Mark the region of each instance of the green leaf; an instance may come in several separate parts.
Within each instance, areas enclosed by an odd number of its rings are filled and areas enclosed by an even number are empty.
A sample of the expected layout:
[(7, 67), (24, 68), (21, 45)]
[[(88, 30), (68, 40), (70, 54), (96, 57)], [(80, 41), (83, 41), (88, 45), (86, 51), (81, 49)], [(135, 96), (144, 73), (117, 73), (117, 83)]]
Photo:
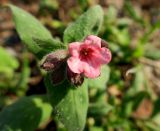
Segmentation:
[(146, 123), (148, 127), (155, 131), (159, 131), (160, 127), (160, 109), (159, 111), (160, 107), (160, 103), (159, 105), (160, 101), (160, 98), (159, 98), (154, 101), (154, 105), (152, 115), (150, 119), (149, 118), (149, 122)]
[(144, 34), (141, 38), (140, 37), (139, 44), (143, 45), (149, 42), (149, 41), (152, 37), (155, 31), (156, 32), (157, 31), (158, 32), (160, 28), (160, 21), (159, 21), (153, 25), (149, 28), (148, 27), (148, 32), (147, 30)]
[(103, 103), (98, 102), (100, 103), (96, 102), (98, 103), (93, 103), (89, 105), (89, 115), (91, 115), (95, 117), (100, 117), (105, 115), (114, 108), (112, 106), (108, 104), (103, 102)]
[(106, 13), (108, 14), (105, 15), (105, 19), (104, 22), (106, 22), (108, 24), (113, 24), (116, 20), (117, 22), (118, 11), (115, 7), (111, 5), (112, 6), (109, 6)]
[(50, 75), (46, 76), (45, 82), (48, 92), (50, 101), (54, 109), (55, 114), (58, 118), (64, 125), (68, 130), (69, 131), (83, 131), (84, 126), (85, 126), (87, 110), (88, 108), (88, 94), (87, 81), (85, 80), (83, 84), (79, 87), (75, 88), (73, 88), (73, 84), (72, 86), (66, 79), (63, 83), (56, 86), (53, 86), (50, 80), (49, 76)]
[(158, 49), (154, 49), (156, 50), (151, 50), (145, 51), (145, 54), (144, 55), (149, 58), (155, 60), (159, 60), (160, 58), (160, 50)]
[(89, 131), (103, 131), (105, 130), (101, 127), (92, 126), (92, 128), (91, 126)]
[(52, 108), (50, 104), (49, 104), (47, 100), (48, 100), (46, 96), (32, 96), (30, 97), (25, 97), (21, 98), (16, 102), (15, 103), (4, 108), (0, 114), (0, 129), (3, 131), (35, 131), (36, 128), (40, 125), (47, 121), (50, 117), (51, 116)]
[(140, 65), (135, 68), (136, 73), (135, 71), (135, 76), (134, 80), (132, 84), (132, 87), (127, 91), (125, 95), (128, 96), (133, 96), (140, 92), (144, 90), (145, 86), (145, 79), (144, 74), (142, 68), (144, 67)]
[(81, 7), (82, 8), (86, 7), (88, 3), (88, 0), (78, 0), (79, 3)]
[(126, 0), (124, 6), (124, 8), (132, 18), (133, 19), (139, 23), (143, 26), (144, 25), (144, 21), (140, 15), (138, 13), (134, 7), (131, 1), (130, 0)]
[(144, 56), (151, 59), (155, 60), (159, 60), (160, 58), (160, 52), (159, 48), (157, 48), (154, 46), (150, 44), (147, 44), (144, 49), (145, 51), (144, 52)]
[(10, 79), (13, 75), (14, 71), (14, 69), (18, 68), (19, 64), (17, 60), (15, 59), (17, 58), (15, 58), (9, 54), (10, 53), (6, 51), (8, 50), (6, 50), (2, 47), (0, 47), (0, 73), (3, 73), (6, 77), (10, 77)]
[(58, 1), (56, 0), (41, 0), (40, 3), (40, 8), (43, 12), (43, 9), (47, 9), (46, 8), (50, 11), (54, 11), (58, 9), (59, 5), (58, 6)]
[(122, 29), (120, 30), (114, 26), (113, 26), (109, 28), (111, 29), (110, 30), (112, 34), (112, 41), (115, 41), (113, 42), (118, 43), (123, 46), (127, 46), (128, 47), (129, 42), (130, 44), (130, 38), (129, 33), (127, 28)]
[[(18, 75), (17, 82), (16, 80), (16, 85), (14, 86), (16, 89), (16, 94), (19, 96), (24, 96), (26, 92), (28, 85), (29, 80), (31, 72), (31, 69), (29, 65), (29, 61), (27, 57), (29, 57), (26, 55), (28, 54), (24, 55), (23, 59), (22, 70), (21, 71)], [(15, 83), (15, 80), (14, 81)]]
[(131, 113), (137, 109), (141, 103), (145, 98), (149, 99), (149, 94), (145, 91), (139, 91), (141, 92), (137, 92), (135, 95), (133, 91), (132, 95), (130, 95), (126, 94), (123, 99), (123, 101), (124, 101), (122, 105), (121, 116), (127, 116), (127, 117), (131, 115)]
[(59, 39), (53, 39), (43, 40), (33, 37), (32, 36), (33, 41), (39, 46), (44, 49), (49, 51), (53, 51), (57, 49), (65, 49), (66, 48), (63, 44)]
[[(16, 29), (18, 33), (19, 34), (21, 39), (27, 46), (29, 50), (35, 54), (38, 58), (42, 58), (45, 54), (51, 52), (55, 47), (56, 49), (58, 45), (56, 45), (60, 43), (56, 41), (52, 38), (52, 37), (50, 32), (34, 17), (25, 11), (13, 5), (9, 5), (9, 6), (11, 10), (13, 15), (13, 19), (15, 23)], [(40, 42), (39, 44), (34, 40), (35, 38), (39, 40), (39, 41), (43, 41), (45, 42), (45, 46), (47, 47), (51, 46), (51, 49), (47, 49), (41, 44), (44, 44)], [(51, 43), (46, 41), (51, 41), (53, 42), (52, 45)]]
[(102, 23), (103, 19), (103, 12), (101, 7), (97, 5), (98, 6), (95, 6), (91, 8), (77, 19), (75, 23), (73, 23), (67, 27), (67, 29), (65, 30), (63, 39), (65, 43), (69, 43), (75, 41), (79, 41), (83, 40), (86, 36), (92, 34), (96, 35), (98, 32)]
[(151, 121), (147, 121), (145, 124), (146, 128), (147, 127), (152, 131), (159, 131), (160, 129), (160, 125), (157, 125), (159, 124), (152, 122), (154, 121), (149, 120)]
[(89, 79), (89, 82), (88, 83), (90, 88), (92, 88), (105, 89), (106, 87), (107, 81), (109, 80), (110, 72), (110, 68), (106, 65), (104, 65), (101, 70), (101, 74), (98, 78), (94, 79)]
[(148, 125), (151, 129), (155, 131), (159, 131), (160, 129), (160, 112), (155, 115), (153, 116), (155, 117), (150, 118), (150, 125)]

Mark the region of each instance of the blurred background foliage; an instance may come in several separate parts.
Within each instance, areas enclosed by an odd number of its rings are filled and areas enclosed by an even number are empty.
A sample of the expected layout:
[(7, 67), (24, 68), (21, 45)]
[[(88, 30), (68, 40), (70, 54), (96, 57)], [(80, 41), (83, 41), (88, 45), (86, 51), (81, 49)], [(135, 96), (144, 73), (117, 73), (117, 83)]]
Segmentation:
[[(95, 84), (94, 80), (90, 80), (89, 87), (89, 92), (90, 102), (85, 130), (88, 131), (139, 131), (160, 131), (160, 4), (159, 0), (33, 0), (1, 0), (0, 6), (6, 3), (12, 3), (28, 11), (38, 18), (51, 32), (56, 37), (62, 39), (64, 29), (81, 14), (88, 9), (91, 5), (99, 4), (103, 7), (104, 13), (104, 22), (99, 35), (103, 39), (107, 41), (112, 52), (112, 60), (108, 67), (104, 65), (102, 75), (105, 79), (99, 79), (99, 84)], [(39, 64), (34, 55), (27, 51), (23, 44), (21, 42), (15, 30), (10, 11), (0, 7), (0, 110), (5, 109), (0, 113), (0, 118), (3, 118), (3, 113), (12, 110), (13, 114), (27, 108), (31, 108), (31, 110), (26, 110), (25, 113), (34, 117), (30, 120), (36, 121), (21, 130), (31, 131), (33, 130), (40, 131), (65, 131), (65, 128), (57, 120), (50, 117), (52, 110), (48, 104), (44, 95), (46, 92), (43, 81), (43, 73), (39, 68)], [(2, 119), (0, 119), (0, 126), (3, 124)], [(10, 123), (18, 126), (17, 122)], [(35, 99), (32, 95), (39, 95)], [(14, 116), (8, 115), (6, 119)], [(22, 117), (17, 115), (17, 120)], [(20, 103), (24, 103), (21, 108)], [(21, 127), (25, 123), (20, 123)], [(36, 107), (40, 110), (35, 110)]]

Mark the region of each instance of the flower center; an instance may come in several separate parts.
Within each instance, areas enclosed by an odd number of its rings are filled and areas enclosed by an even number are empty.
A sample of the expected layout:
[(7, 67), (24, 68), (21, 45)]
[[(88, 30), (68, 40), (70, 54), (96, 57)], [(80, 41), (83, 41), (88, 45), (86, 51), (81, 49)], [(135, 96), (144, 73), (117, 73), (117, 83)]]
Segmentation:
[(90, 48), (82, 48), (80, 51), (80, 55), (81, 59), (88, 59), (92, 54), (93, 50)]

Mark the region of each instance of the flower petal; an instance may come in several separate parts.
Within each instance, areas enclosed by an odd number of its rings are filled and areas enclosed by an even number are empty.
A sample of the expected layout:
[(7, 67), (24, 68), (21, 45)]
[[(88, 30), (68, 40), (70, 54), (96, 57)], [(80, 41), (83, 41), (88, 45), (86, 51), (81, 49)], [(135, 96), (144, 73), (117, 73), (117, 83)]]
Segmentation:
[(72, 42), (74, 43), (70, 43), (69, 46), (69, 52), (71, 56), (73, 56), (78, 57), (79, 55), (79, 48), (81, 44), (80, 42)]
[(84, 71), (84, 75), (89, 78), (95, 78), (99, 76), (100, 74), (100, 67), (98, 66), (99, 67), (94, 67), (88, 63), (84, 63), (86, 64), (83, 64)]
[(95, 44), (99, 47), (101, 47), (101, 38), (98, 37), (93, 35), (89, 35), (89, 37), (88, 35), (84, 41), (84, 43), (89, 44)]
[(110, 50), (104, 47), (104, 48), (97, 49), (99, 48), (93, 50), (95, 51), (92, 53), (92, 57), (89, 59), (93, 59), (92, 62), (93, 60), (100, 65), (102, 64), (106, 64), (110, 62), (111, 58), (111, 54)]
[(111, 60), (112, 56), (110, 50), (109, 49), (104, 47), (105, 48), (101, 48), (101, 53), (103, 57), (104, 61), (105, 62), (101, 64), (108, 64)]
[(77, 73), (79, 74), (83, 72), (83, 64), (78, 57), (70, 57), (67, 61), (68, 66), (72, 72)]
[(101, 42), (102, 42), (101, 38), (98, 37), (93, 35), (88, 35), (84, 41), (85, 42), (74, 42), (70, 44), (69, 45), (69, 52), (71, 56), (67, 61), (69, 69), (73, 72), (79, 74), (83, 73), (86, 77), (93, 78), (95, 78), (99, 76), (100, 74), (100, 67), (102, 64), (106, 64), (110, 62), (111, 58), (111, 53), (109, 49), (105, 47), (102, 47)]

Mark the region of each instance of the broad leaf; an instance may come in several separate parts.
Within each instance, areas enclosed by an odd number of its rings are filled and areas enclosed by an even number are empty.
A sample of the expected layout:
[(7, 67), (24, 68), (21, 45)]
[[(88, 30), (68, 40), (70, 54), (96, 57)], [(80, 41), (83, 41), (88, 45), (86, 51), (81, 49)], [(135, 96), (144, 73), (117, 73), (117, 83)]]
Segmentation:
[(68, 130), (69, 131), (83, 131), (84, 126), (85, 126), (87, 110), (88, 108), (88, 94), (87, 81), (84, 82), (80, 87), (74, 88), (73, 89), (73, 85), (71, 85), (66, 79), (63, 83), (56, 86), (53, 86), (51, 82), (50, 81), (49, 75), (47, 76), (46, 77), (45, 82), (48, 92), (50, 101), (54, 109), (54, 112), (55, 114), (58, 118), (64, 125)]
[(94, 34), (96, 35), (98, 32), (102, 23), (103, 19), (103, 12), (101, 7), (97, 5), (98, 6), (95, 6), (91, 8), (77, 19), (75, 23), (73, 23), (67, 27), (67, 28), (64, 33), (64, 37), (63, 38), (65, 43), (69, 43), (75, 41), (79, 41), (86, 37), (87, 35)]
[(92, 88), (105, 89), (106, 87), (106, 85), (110, 75), (110, 70), (108, 66), (104, 65), (101, 70), (101, 74), (98, 78), (94, 79), (89, 79), (89, 82), (88, 83), (90, 88)]
[(46, 96), (34, 96), (30, 97), (24, 97), (19, 100), (15, 103), (11, 105), (8, 106), (1, 111), (3, 112), (0, 112), (0, 129), (3, 131), (35, 131), (36, 128), (40, 125), (47, 121), (50, 117), (51, 116), (52, 108), (48, 102)]
[(51, 51), (58, 49), (65, 49), (66, 48), (63, 44), (59, 39), (53, 39), (43, 40), (33, 37), (32, 38), (33, 40), (37, 45), (46, 50)]
[[(17, 32), (20, 36), (21, 40), (26, 44), (29, 50), (35, 54), (38, 58), (42, 58), (46, 53), (48, 53), (53, 50), (59, 46), (59, 40), (58, 42), (52, 38), (51, 34), (37, 19), (25, 11), (13, 5), (9, 5), (9, 6), (11, 9), (13, 15), (13, 19), (15, 23)], [(37, 44), (38, 43), (34, 40), (37, 39), (39, 40), (37, 41), (44, 41)], [(46, 47), (51, 47), (50, 49), (46, 48), (44, 48), (44, 42)], [(53, 43), (51, 44), (47, 41), (52, 41)]]

